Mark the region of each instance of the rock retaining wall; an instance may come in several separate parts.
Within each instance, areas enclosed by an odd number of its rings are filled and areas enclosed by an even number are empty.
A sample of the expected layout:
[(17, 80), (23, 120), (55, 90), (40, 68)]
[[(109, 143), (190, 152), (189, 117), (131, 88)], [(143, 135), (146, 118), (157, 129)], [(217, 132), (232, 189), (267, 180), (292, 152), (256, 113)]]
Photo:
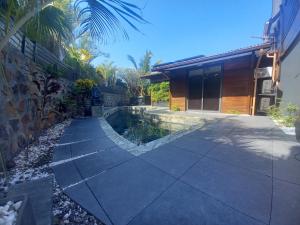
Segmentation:
[(0, 146), (2, 154), (8, 162), (19, 150), (23, 148), (32, 140), (39, 135), (42, 130), (52, 125), (61, 119), (62, 115), (57, 113), (57, 101), (68, 92), (70, 83), (66, 80), (62, 79), (46, 79), (50, 76), (44, 72), (44, 70), (17, 50), (11, 48), (7, 51), (2, 51), (0, 55), (1, 64), (0, 65)]

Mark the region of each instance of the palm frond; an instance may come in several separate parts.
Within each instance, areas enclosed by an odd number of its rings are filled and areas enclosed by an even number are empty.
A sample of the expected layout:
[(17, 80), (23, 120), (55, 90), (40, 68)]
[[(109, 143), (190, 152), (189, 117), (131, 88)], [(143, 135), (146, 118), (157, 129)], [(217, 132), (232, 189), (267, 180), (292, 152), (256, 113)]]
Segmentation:
[(39, 41), (41, 41), (49, 39), (49, 36), (56, 41), (60, 40), (67, 41), (71, 40), (72, 36), (72, 28), (70, 19), (66, 15), (62, 10), (54, 6), (49, 6), (43, 10), (26, 24), (25, 31), (28, 36), (32, 39)]
[(78, 11), (78, 17), (81, 22), (80, 31), (81, 34), (88, 32), (92, 38), (104, 43), (111, 39), (115, 38), (120, 33), (124, 38), (128, 39), (128, 35), (124, 27), (121, 22), (125, 22), (127, 24), (136, 31), (140, 31), (134, 23), (147, 23), (140, 14), (140, 8), (133, 4), (128, 3), (124, 1), (118, 0), (76, 0), (74, 5), (76, 10)]
[(135, 69), (138, 70), (138, 67), (136, 61), (134, 57), (130, 55), (127, 55), (128, 60), (132, 63)]
[(151, 61), (153, 54), (152, 52), (147, 50), (145, 54), (141, 60), (140, 59), (140, 64), (139, 64), (142, 75), (146, 74), (147, 73), (151, 70)]

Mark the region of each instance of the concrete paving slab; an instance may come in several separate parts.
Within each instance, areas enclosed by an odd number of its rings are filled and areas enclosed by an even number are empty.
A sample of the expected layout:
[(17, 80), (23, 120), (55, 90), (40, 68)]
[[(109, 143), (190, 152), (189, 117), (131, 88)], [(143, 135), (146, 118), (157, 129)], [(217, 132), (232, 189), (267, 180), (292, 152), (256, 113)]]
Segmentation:
[(202, 156), (204, 155), (217, 145), (217, 143), (210, 141), (193, 138), (185, 137), (185, 136), (169, 143), (172, 145), (185, 150), (190, 151), (200, 156)]
[(74, 138), (72, 134), (68, 134), (65, 132), (60, 138), (58, 143), (61, 144), (66, 144), (74, 141)]
[(15, 185), (10, 188), (8, 192), (9, 197), (17, 196), (26, 194), (29, 198), (34, 218), (35, 218), (36, 224), (41, 225), (51, 225), (53, 216), (52, 215), (52, 204), (53, 182), (53, 176), (49, 176), (44, 178)]
[(110, 138), (106, 137), (104, 138), (99, 138), (94, 140), (99, 144), (100, 150), (104, 150), (109, 149), (114, 147), (118, 147), (117, 146)]
[(56, 146), (54, 147), (53, 160), (51, 161), (56, 162), (61, 160), (65, 160), (71, 158), (71, 150), (70, 145), (62, 145), (60, 146)]
[(273, 203), (271, 219), (271, 225), (299, 225), (300, 221), (300, 186), (298, 185), (292, 184), (285, 182), (280, 181), (275, 179), (274, 182), (274, 186)]
[(272, 181), (270, 177), (226, 164), (206, 158), (202, 159), (181, 178), (185, 182), (214, 197), (222, 201), (236, 209), (265, 223), (268, 223), (271, 205), (272, 187)]
[(166, 190), (169, 185), (175, 181), (172, 177), (140, 159), (135, 158), (93, 178), (87, 182), (96, 197), (110, 217), (113, 223), (119, 225), (126, 224), (165, 190)]
[(181, 182), (177, 182), (171, 187), (165, 193), (149, 206), (129, 223), (129, 225), (176, 225), (180, 224), (193, 225), (205, 224), (210, 225), (214, 224), (217, 225), (261, 225), (264, 224), (227, 206), (219, 201)]
[(75, 143), (71, 145), (70, 145), (72, 156), (73, 157), (75, 157), (91, 153), (100, 151), (101, 149), (99, 143), (93, 140), (84, 140), (81, 142)]
[(73, 162), (69, 162), (57, 165), (53, 167), (52, 168), (55, 174), (56, 179), (60, 186), (62, 187), (66, 187), (72, 184), (74, 184), (82, 180), (82, 178), (80, 175)]
[(282, 179), (292, 183), (300, 184), (300, 144), (295, 142), (282, 140), (274, 140), (274, 177)]
[(95, 175), (105, 170), (121, 163), (130, 159), (134, 157), (134, 156), (127, 152), (127, 151), (119, 149), (120, 150), (107, 150), (94, 154), (75, 160), (74, 162), (80, 173), (83, 178), (87, 178)]
[(167, 144), (160, 147), (154, 150), (153, 150), (141, 155), (140, 158), (141, 158), (161, 169), (166, 172), (176, 177), (179, 177), (196, 162), (201, 159), (201, 157), (191, 152), (180, 149), (172, 145)]
[(98, 127), (94, 127), (90, 126), (90, 127), (82, 129), (83, 128), (77, 128), (73, 135), (75, 139), (87, 139), (85, 138), (95, 139), (105, 137), (105, 135), (103, 131), (99, 128)]
[[(132, 159), (129, 153), (117, 147), (106, 135), (100, 126), (97, 118), (74, 120), (61, 139), (60, 143), (79, 141), (83, 138), (90, 139), (91, 143), (74, 145), (76, 150), (74, 156), (89, 152), (97, 148), (99, 152), (96, 157), (89, 156), (53, 167), (58, 183), (63, 187), (81, 181), (81, 183), (72, 187), (69, 195), (89, 210), (92, 214), (96, 215), (101, 211), (95, 208), (92, 198), (84, 199), (87, 188), (81, 179), (95, 176), (87, 182), (94, 195), (115, 225), (130, 223), (134, 224), (256, 224), (262, 223), (268, 224), (271, 211), (272, 215), (271, 225), (290, 225), (299, 224), (299, 194), (300, 181), (299, 170), (300, 154), (299, 143), (295, 143), (295, 138), (284, 134), (267, 117), (227, 116), (220, 114), (203, 114), (205, 120), (209, 120), (207, 126), (166, 145), (161, 150), (155, 149), (137, 158)], [(175, 180), (170, 174), (179, 177), (193, 161), (193, 153), (200, 157), (200, 161), (186, 172), (182, 179), (185, 184), (178, 182), (169, 189), (170, 185), (174, 184)], [(272, 184), (271, 161), (273, 159), (273, 170), (274, 178), (273, 212), (271, 208)], [(56, 149), (54, 155), (55, 160), (68, 158), (69, 154), (67, 150), (56, 155)]]
[(79, 204), (90, 213), (107, 225), (110, 225), (111, 223), (109, 219), (94, 196), (90, 190), (87, 186), (85, 182), (79, 184), (66, 189), (64, 192), (76, 202)]
[(250, 169), (269, 176), (272, 176), (272, 155), (268, 155), (261, 151), (254, 148), (248, 147), (250, 146), (244, 145), (238, 146), (230, 144), (224, 145), (226, 144), (220, 144), (210, 151), (207, 155), (208, 157), (242, 168)]

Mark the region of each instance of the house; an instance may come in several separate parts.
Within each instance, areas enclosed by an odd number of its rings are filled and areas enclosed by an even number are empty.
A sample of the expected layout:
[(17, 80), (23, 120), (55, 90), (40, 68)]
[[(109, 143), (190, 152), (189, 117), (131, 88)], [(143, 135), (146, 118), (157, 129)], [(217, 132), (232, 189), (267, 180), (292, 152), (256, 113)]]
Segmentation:
[(144, 77), (152, 82), (170, 81), (170, 98), (169, 105), (170, 109), (191, 110), (204, 110), (221, 112), (225, 113), (260, 114), (265, 114), (270, 105), (284, 103), (291, 103), (300, 105), (300, 0), (273, 0), (272, 9), (272, 16), (265, 25), (264, 34), (264, 43), (260, 45), (239, 49), (221, 54), (206, 57), (200, 56), (184, 59), (173, 62), (156, 65), (153, 68), (151, 74)]
[(156, 65), (152, 68), (152, 73), (143, 77), (153, 82), (159, 82), (167, 80), (170, 82), (170, 95), (169, 108), (183, 111), (190, 110), (200, 110), (215, 111), (225, 113), (231, 113), (252, 114), (264, 112), (270, 104), (274, 104), (276, 94), (272, 88), (272, 71), (268, 68), (272, 66), (273, 62), (273, 58), (268, 58), (268, 53), (272, 46), (269, 42), (263, 44), (249, 47), (211, 56), (198, 56), (167, 63)]
[(272, 17), (267, 22), (265, 26), (265, 38), (272, 42), (271, 54), (274, 58), (274, 66), (276, 75), (274, 80), (278, 95), (277, 97), (280, 98), (282, 103), (292, 103), (300, 106), (300, 89), (299, 91), (300, 83), (300, 0), (273, 0), (273, 4)]

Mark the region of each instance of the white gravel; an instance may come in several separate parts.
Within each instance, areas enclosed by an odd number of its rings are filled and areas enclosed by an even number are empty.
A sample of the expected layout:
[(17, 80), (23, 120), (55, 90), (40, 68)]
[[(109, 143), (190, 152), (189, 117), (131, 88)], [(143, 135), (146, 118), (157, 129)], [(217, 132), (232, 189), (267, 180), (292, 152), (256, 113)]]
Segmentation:
[(15, 202), (9, 201), (4, 206), (0, 206), (0, 225), (15, 225), (17, 221), (18, 210), (19, 210), (22, 204), (22, 201)]

